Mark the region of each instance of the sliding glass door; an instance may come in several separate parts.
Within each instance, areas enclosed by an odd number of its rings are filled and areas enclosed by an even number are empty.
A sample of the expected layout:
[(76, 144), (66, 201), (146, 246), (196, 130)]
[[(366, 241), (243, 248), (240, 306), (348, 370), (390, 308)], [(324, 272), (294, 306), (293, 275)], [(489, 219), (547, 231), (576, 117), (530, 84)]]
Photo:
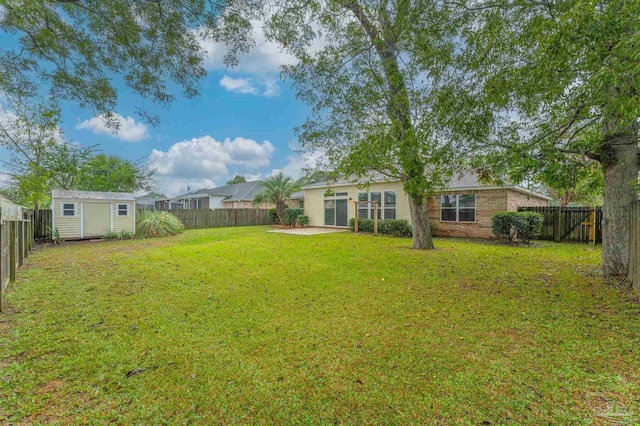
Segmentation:
[(346, 227), (348, 223), (348, 200), (344, 199), (338, 199), (334, 200), (324, 200), (324, 222), (325, 226), (333, 226)]

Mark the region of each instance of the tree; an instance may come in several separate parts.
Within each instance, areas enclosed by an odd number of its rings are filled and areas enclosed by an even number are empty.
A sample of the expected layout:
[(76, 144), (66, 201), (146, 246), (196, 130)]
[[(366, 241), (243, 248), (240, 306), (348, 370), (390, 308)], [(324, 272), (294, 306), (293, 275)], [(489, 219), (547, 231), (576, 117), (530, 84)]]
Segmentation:
[(151, 191), (154, 187), (154, 171), (147, 166), (143, 161), (133, 162), (114, 156), (100, 154), (94, 156), (83, 163), (78, 171), (78, 175), (75, 186), (77, 190), (98, 191), (125, 192)]
[[(494, 131), (491, 139), (473, 138), (477, 143), (470, 148), (476, 153), (486, 154), (487, 164), (498, 172), (503, 170), (515, 180), (551, 161), (566, 161), (566, 155), (578, 156), (598, 162), (602, 168), (604, 182), (602, 272), (607, 278), (626, 274), (629, 258), (629, 222), (628, 205), (639, 197), (634, 189), (640, 169), (640, 153), (638, 141), (639, 94), (640, 90), (638, 47), (640, 43), (640, 0), (615, 1), (562, 0), (550, 2), (526, 1), (521, 2), (463, 1), (454, 3), (460, 14), (466, 14), (464, 65), (466, 65), (465, 84), (456, 88), (468, 98), (480, 99), (474, 106), (484, 110), (488, 124)], [(452, 106), (463, 114), (471, 108), (467, 105), (459, 103)]]
[[(251, 19), (267, 15), (266, 30), (268, 38), (276, 41), (300, 61), (296, 64), (284, 68), (285, 77), (291, 78), (299, 98), (312, 106), (312, 114), (297, 132), (303, 147), (308, 150), (320, 150), (325, 153), (334, 172), (357, 182), (369, 182), (377, 175), (401, 181), (410, 201), (410, 211), (413, 228), (413, 247), (420, 249), (433, 248), (427, 206), (427, 196), (445, 185), (453, 171), (452, 151), (448, 145), (447, 130), (434, 119), (434, 108), (441, 100), (438, 89), (454, 68), (455, 26), (448, 24), (447, 9), (438, 1), (382, 0), (378, 1), (340, 0), (280, 0), (263, 5), (253, 4)], [(431, 58), (422, 60), (415, 53), (430, 51)], [(232, 5), (247, 2), (238, 0), (228, 2)]]
[(3, 163), (7, 169), (16, 202), (32, 206), (37, 210), (41, 204), (49, 199), (50, 189), (50, 182), (53, 172), (49, 167), (49, 155), (59, 142), (56, 138), (60, 136), (57, 124), (59, 112), (56, 108), (40, 104), (32, 105), (22, 98), (8, 97), (4, 100), (6, 107), (0, 107), (0, 145), (12, 153), (12, 160)]
[(284, 211), (290, 199), (291, 194), (297, 190), (292, 179), (288, 177), (284, 177), (281, 172), (265, 179), (262, 185), (263, 189), (261, 193), (257, 194), (254, 199), (254, 205), (258, 205), (262, 203), (269, 203), (274, 204), (279, 223), (284, 223)]
[(235, 177), (230, 180), (225, 184), (230, 185), (241, 183), (245, 183), (247, 182), (245, 177), (240, 175), (236, 175)]
[[(198, 38), (207, 37), (220, 14), (222, 5), (212, 0), (160, 0), (156, 1), (102, 0), (34, 0), (24, 1), (0, 0), (0, 36), (4, 42), (0, 46), (0, 92), (12, 95), (35, 95), (45, 88), (49, 89), (51, 98), (75, 101), (100, 113), (114, 112), (117, 102), (117, 92), (112, 81), (117, 74), (133, 92), (162, 106), (169, 104), (174, 98), (168, 89), (170, 81), (178, 84), (188, 97), (198, 94), (197, 83), (205, 74)], [(229, 27), (233, 28), (233, 10), (228, 9), (225, 18)]]

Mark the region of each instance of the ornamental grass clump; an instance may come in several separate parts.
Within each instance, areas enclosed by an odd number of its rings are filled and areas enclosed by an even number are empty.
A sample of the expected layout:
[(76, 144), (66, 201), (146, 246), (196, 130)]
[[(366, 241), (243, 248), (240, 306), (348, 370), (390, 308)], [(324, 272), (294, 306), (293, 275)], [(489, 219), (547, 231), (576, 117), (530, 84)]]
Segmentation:
[(161, 237), (175, 235), (183, 232), (185, 228), (183, 223), (174, 215), (166, 211), (146, 210), (139, 214), (137, 218), (136, 229), (137, 236), (142, 238)]

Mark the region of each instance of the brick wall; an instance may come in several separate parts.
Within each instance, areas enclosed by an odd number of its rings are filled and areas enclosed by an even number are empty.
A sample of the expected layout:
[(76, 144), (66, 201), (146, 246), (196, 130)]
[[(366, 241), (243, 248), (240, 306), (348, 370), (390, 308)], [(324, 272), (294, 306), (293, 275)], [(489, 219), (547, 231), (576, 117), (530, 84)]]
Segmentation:
[(428, 205), (430, 220), (435, 226), (434, 235), (445, 237), (482, 238), (494, 238), (491, 229), (491, 219), (494, 214), (506, 211), (516, 211), (519, 206), (547, 206), (549, 201), (508, 189), (497, 189), (493, 190), (467, 191), (449, 191), (445, 194), (476, 194), (476, 222), (441, 222), (440, 217), (440, 195), (429, 197)]

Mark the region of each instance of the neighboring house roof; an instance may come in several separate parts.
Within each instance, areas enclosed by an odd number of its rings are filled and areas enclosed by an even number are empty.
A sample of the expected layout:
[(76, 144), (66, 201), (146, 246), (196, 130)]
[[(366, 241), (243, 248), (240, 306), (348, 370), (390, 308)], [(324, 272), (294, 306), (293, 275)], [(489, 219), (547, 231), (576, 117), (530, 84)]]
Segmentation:
[(171, 199), (174, 200), (207, 197), (212, 196), (223, 197), (225, 201), (253, 201), (256, 195), (262, 191), (263, 181), (252, 181), (250, 182), (240, 183), (209, 189), (202, 189), (174, 197)]
[(298, 191), (291, 194), (289, 198), (292, 199), (304, 199), (305, 197), (304, 191), (302, 190), (303, 191)]
[(130, 193), (114, 192), (77, 191), (71, 190), (61, 190), (55, 189), (52, 196), (55, 199), (72, 199), (95, 200), (104, 200), (111, 201), (109, 200), (124, 201), (135, 201), (134, 195)]
[[(497, 189), (510, 189), (544, 199), (549, 200), (553, 198), (535, 192), (520, 186), (508, 183), (501, 185), (486, 185), (479, 182), (477, 173), (473, 172), (465, 174), (459, 175), (454, 175), (448, 185), (445, 191), (476, 190)], [(323, 181), (304, 186), (302, 189), (309, 189), (335, 187), (356, 185), (359, 183), (344, 179), (340, 179), (334, 182)], [(371, 179), (371, 183), (393, 182), (397, 180), (387, 178), (382, 175), (377, 174)]]

